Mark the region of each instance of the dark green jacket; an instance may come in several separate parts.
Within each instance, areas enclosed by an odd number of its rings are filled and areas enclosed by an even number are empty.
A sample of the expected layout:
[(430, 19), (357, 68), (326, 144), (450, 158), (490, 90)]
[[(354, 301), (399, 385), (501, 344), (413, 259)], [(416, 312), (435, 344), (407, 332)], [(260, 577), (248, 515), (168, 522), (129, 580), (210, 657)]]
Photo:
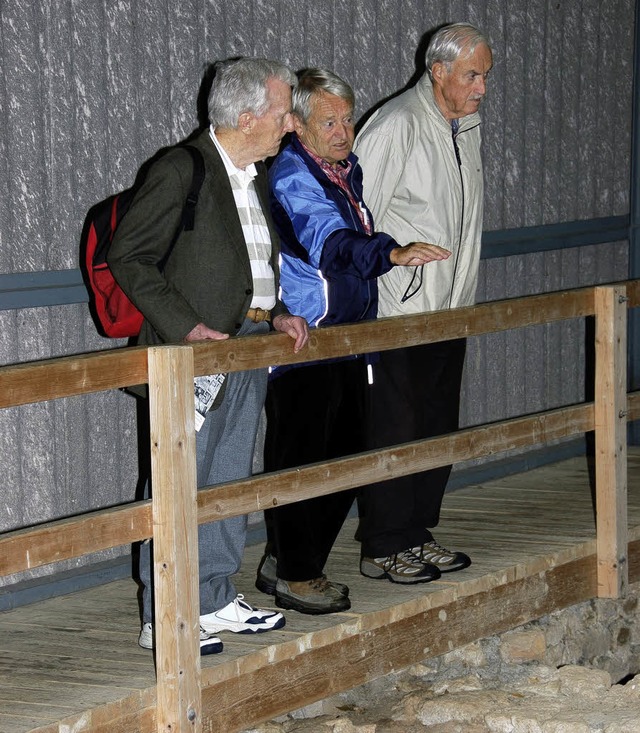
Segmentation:
[[(230, 184), (222, 161), (206, 129), (191, 144), (201, 151), (205, 165), (205, 176), (197, 204), (194, 230), (181, 234), (163, 271), (159, 272), (158, 267), (169, 247), (172, 236), (179, 224), (184, 203), (191, 182), (193, 165), (189, 153), (179, 148), (172, 149), (152, 165), (128, 212), (119, 225), (109, 251), (108, 262), (114, 276), (124, 291), (145, 317), (138, 344), (179, 343), (200, 322), (213, 329), (232, 335), (236, 334), (250, 305), (252, 297), (252, 278), (249, 258)], [(259, 172), (254, 181), (271, 234), (272, 246), (271, 262), (274, 272), (278, 294), (278, 237), (270, 217), (267, 176), (264, 163), (256, 163)], [(278, 300), (272, 315), (288, 312), (283, 304)]]

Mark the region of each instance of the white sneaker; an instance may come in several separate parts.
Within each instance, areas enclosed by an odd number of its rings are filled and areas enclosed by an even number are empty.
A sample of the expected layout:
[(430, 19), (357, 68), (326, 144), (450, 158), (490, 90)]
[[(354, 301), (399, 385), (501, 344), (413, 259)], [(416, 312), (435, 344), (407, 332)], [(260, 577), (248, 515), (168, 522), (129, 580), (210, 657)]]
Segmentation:
[[(201, 656), (219, 653), (223, 651), (223, 645), (220, 639), (210, 635), (200, 626), (200, 652)], [(148, 622), (143, 624), (138, 641), (140, 647), (147, 649), (154, 649), (154, 635), (152, 623)]]
[(244, 633), (248, 634), (259, 633), (282, 628), (286, 622), (282, 613), (253, 608), (244, 599), (243, 595), (239, 594), (233, 601), (223, 608), (212, 613), (200, 616), (200, 626), (206, 633), (213, 634), (222, 631), (230, 631), (236, 633)]

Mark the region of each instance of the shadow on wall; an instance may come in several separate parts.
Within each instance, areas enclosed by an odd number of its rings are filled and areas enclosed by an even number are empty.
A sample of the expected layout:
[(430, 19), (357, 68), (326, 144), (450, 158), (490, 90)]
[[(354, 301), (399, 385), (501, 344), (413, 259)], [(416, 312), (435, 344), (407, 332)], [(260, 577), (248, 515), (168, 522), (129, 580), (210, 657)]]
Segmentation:
[(427, 48), (432, 37), (435, 33), (447, 23), (444, 23), (429, 30), (424, 33), (421, 38), (416, 49), (415, 58), (415, 70), (405, 85), (395, 92), (381, 99), (362, 115), (356, 126), (356, 135), (371, 116), (388, 101), (400, 95), (415, 85), (426, 71), (426, 66), (425, 57)]

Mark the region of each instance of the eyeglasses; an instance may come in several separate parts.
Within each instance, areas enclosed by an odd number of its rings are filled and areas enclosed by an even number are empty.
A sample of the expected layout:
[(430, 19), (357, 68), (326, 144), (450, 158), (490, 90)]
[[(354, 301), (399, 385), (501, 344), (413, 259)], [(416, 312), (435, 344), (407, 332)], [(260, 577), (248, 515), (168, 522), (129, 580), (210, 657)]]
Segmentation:
[(415, 266), (411, 280), (401, 299), (402, 304), (412, 297), (421, 289), (423, 280), (423, 269), (424, 265)]

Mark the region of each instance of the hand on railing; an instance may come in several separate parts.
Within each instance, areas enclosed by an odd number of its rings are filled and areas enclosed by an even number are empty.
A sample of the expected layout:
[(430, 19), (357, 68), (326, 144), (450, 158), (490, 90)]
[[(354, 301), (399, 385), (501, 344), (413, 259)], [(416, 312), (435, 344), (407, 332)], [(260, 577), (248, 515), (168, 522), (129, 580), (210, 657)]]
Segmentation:
[(275, 317), (272, 322), (275, 330), (288, 334), (294, 341), (294, 353), (298, 353), (308, 342), (309, 332), (307, 321), (303, 318), (299, 316), (287, 315), (282, 314)]

